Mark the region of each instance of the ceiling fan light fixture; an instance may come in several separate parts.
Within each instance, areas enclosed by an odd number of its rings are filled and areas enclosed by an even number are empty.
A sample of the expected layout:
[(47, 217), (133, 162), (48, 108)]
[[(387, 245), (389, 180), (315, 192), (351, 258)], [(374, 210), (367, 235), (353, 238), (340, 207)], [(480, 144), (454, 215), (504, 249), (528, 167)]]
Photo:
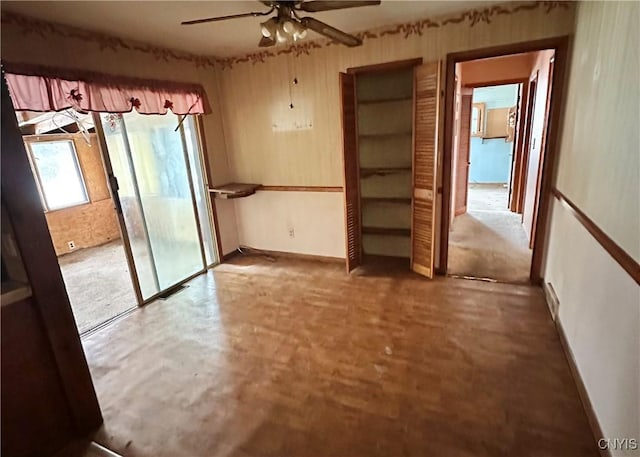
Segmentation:
[(293, 35), (293, 34), (296, 30), (295, 23), (290, 20), (286, 19), (282, 21), (282, 30), (288, 35)]
[(261, 31), (263, 36), (267, 38), (273, 38), (276, 33), (276, 31), (278, 27), (278, 22), (276, 18), (272, 18), (262, 23), (261, 24)]
[(307, 32), (306, 28), (296, 21), (295, 23), (294, 21), (294, 28), (293, 37), (294, 41), (300, 40), (305, 38), (307, 34)]
[(276, 40), (280, 43), (286, 43), (289, 37), (284, 31), (281, 26), (279, 26), (276, 31)]

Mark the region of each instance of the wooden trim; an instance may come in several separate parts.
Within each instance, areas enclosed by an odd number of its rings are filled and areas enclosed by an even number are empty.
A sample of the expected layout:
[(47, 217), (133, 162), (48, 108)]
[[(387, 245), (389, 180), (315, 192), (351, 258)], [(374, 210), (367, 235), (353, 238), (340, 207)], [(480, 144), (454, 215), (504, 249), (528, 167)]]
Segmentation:
[(464, 84), (461, 86), (464, 88), (472, 88), (470, 89), (485, 87), (499, 86), (501, 85), (518, 84), (522, 83), (527, 80), (524, 78), (512, 78), (508, 79), (500, 80), (477, 82), (478, 83)]
[(237, 249), (233, 251), (223, 255), (220, 259), (220, 263), (224, 263), (235, 257), (240, 255), (239, 251)]
[(270, 185), (263, 185), (256, 190), (261, 191), (284, 191), (307, 192), (343, 192), (343, 186), (296, 186), (278, 185), (274, 186)]
[(602, 457), (611, 457), (611, 453), (609, 449), (602, 449), (598, 444), (599, 440), (605, 437), (588, 394), (588, 392), (576, 363), (575, 358), (567, 339), (563, 326), (559, 318), (555, 320), (555, 325), (563, 351), (570, 369), (573, 378), (593, 435), (596, 446), (599, 450)]
[(601, 229), (584, 213), (569, 199), (560, 191), (556, 188), (552, 188), (552, 193), (572, 214), (581, 224), (609, 254), (634, 280), (638, 284), (640, 284), (640, 264), (637, 262), (627, 253)]
[[(538, 81), (539, 71), (536, 71), (534, 75), (530, 77), (527, 84), (528, 96), (526, 113), (524, 121), (524, 135), (520, 170), (519, 179), (519, 186), (520, 184), (517, 206), (522, 210), (518, 213), (521, 214), (521, 222), (524, 223), (524, 206), (526, 195), (526, 191), (529, 167), (529, 162), (531, 141), (533, 132), (533, 121), (537, 99), (538, 87)], [(531, 230), (531, 236), (530, 241), (533, 240), (533, 230)], [(531, 249), (531, 242), (529, 246)]]
[(336, 257), (307, 254), (259, 249), (246, 246), (240, 246), (239, 249), (227, 254), (223, 256), (223, 262), (226, 262), (235, 257), (242, 256), (243, 254), (250, 255), (266, 255), (274, 257), (299, 259), (336, 263), (343, 265), (345, 261), (345, 257)]
[[(198, 115), (196, 118), (196, 126), (197, 134), (200, 144), (207, 182), (207, 187), (213, 183), (209, 163), (209, 158), (206, 141), (204, 130), (204, 124), (202, 116)], [(209, 198), (213, 222), (216, 248), (216, 256), (219, 261), (222, 261), (223, 253), (217, 211), (215, 199)]]
[(395, 61), (356, 67), (351, 67), (347, 69), (347, 73), (354, 74), (367, 73), (391, 71), (414, 67), (423, 64), (423, 58), (418, 58)]
[(442, 194), (440, 244), (440, 259), (437, 273), (442, 275), (447, 273), (449, 230), (451, 218), (452, 153), (455, 93), (455, 66), (458, 62), (551, 49), (555, 49), (555, 61), (550, 108), (549, 123), (547, 133), (547, 147), (544, 160), (539, 198), (538, 223), (536, 227), (530, 274), (530, 281), (540, 284), (544, 250), (547, 234), (552, 180), (557, 164), (557, 149), (559, 141), (559, 126), (561, 119), (561, 109), (564, 102), (564, 83), (569, 39), (568, 35), (543, 39), (447, 54), (445, 94), (445, 127), (444, 134)]
[(529, 78), (524, 78), (521, 82), (520, 98), (518, 108), (517, 126), (516, 135), (514, 141), (514, 150), (511, 188), (510, 207), (510, 211), (520, 214), (523, 212), (522, 198), (524, 191), (525, 180), (522, 179), (522, 169), (524, 168), (525, 142), (527, 119), (527, 109), (529, 105)]

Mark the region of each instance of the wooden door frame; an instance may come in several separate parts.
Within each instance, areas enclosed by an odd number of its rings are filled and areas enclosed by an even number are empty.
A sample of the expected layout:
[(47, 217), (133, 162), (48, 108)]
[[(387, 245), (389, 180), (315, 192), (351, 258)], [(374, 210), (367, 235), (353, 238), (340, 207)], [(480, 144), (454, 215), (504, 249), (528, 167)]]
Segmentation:
[(524, 222), (524, 204), (526, 195), (527, 173), (528, 175), (531, 139), (533, 131), (533, 116), (535, 111), (535, 107), (537, 95), (538, 81), (539, 73), (537, 70), (534, 75), (529, 78), (527, 83), (529, 95), (527, 102), (527, 107), (525, 117), (524, 135), (522, 149), (522, 163), (518, 174), (519, 184), (519, 192), (516, 204), (520, 210), (521, 218), (521, 222)]
[[(461, 86), (460, 107), (459, 126), (456, 151), (457, 152), (456, 163), (456, 180), (459, 179), (458, 174), (459, 170), (460, 152), (460, 143), (463, 135), (468, 136), (468, 144), (466, 154), (466, 160), (467, 164), (465, 168), (466, 170), (464, 179), (465, 187), (465, 202), (463, 207), (464, 211), (459, 211), (455, 201), (453, 203), (454, 218), (466, 213), (468, 208), (468, 198), (469, 176), (470, 162), (471, 144), (471, 129), (470, 120), (468, 124), (465, 128), (462, 124), (462, 113), (464, 109), (464, 97), (469, 97), (470, 119), (473, 110), (473, 92), (469, 95), (464, 95), (461, 90), (468, 87), (466, 86)], [(455, 198), (458, 199), (458, 191), (457, 182), (452, 184), (456, 187)], [(464, 133), (462, 131), (466, 128)]]
[(522, 178), (522, 170), (524, 167), (525, 141), (527, 121), (527, 111), (529, 100), (531, 96), (529, 88), (528, 79), (524, 78), (520, 83), (521, 88), (518, 107), (517, 126), (516, 135), (514, 139), (514, 150), (513, 163), (511, 173), (511, 194), (509, 204), (510, 211), (521, 214), (523, 210), (521, 201), (524, 190), (524, 181)]
[[(540, 150), (538, 172), (536, 178), (536, 194), (537, 198), (534, 199), (533, 215), (532, 220), (532, 235), (529, 246), (531, 249), (535, 244), (535, 239), (538, 220), (539, 196), (539, 191), (545, 159), (547, 142), (547, 134), (550, 110), (550, 101), (553, 90), (553, 84), (548, 84), (545, 96), (545, 104), (543, 124), (543, 131), (540, 143)], [(552, 56), (549, 65), (547, 80), (551, 81), (555, 67), (555, 56)], [(536, 80), (536, 91), (539, 83)], [(539, 77), (539, 71), (535, 74)], [(533, 118), (532, 116), (531, 122), (533, 122)]]
[[(358, 200), (358, 228), (360, 232), (359, 243), (358, 247), (360, 254), (359, 265), (364, 257), (362, 242), (362, 207), (360, 182), (358, 116), (357, 83), (357, 75), (383, 73), (412, 68), (422, 65), (423, 61), (422, 57), (417, 58), (386, 62), (356, 67), (348, 67), (344, 73), (354, 78), (354, 94), (353, 101), (355, 108), (356, 159), (358, 171), (357, 202)], [(345, 248), (346, 252), (345, 261), (346, 268), (348, 274), (350, 271), (349, 252), (349, 237), (347, 209), (347, 184), (348, 180), (344, 150), (344, 120), (343, 116), (344, 110), (344, 97), (342, 84), (340, 84), (341, 121), (343, 144), (342, 164), (343, 168), (343, 182), (345, 226)], [(415, 93), (413, 99), (415, 102)]]
[(443, 159), (442, 194), (439, 266), (436, 273), (443, 275), (447, 274), (449, 239), (449, 229), (451, 220), (452, 151), (455, 93), (455, 64), (465, 61), (553, 49), (555, 53), (554, 71), (552, 83), (553, 90), (551, 96), (545, 156), (541, 178), (539, 198), (538, 223), (536, 227), (530, 274), (530, 280), (535, 283), (542, 283), (541, 271), (545, 245), (547, 236), (552, 184), (557, 164), (557, 154), (562, 107), (564, 100), (564, 79), (567, 63), (567, 58), (569, 39), (568, 35), (550, 38), (447, 54), (446, 63), (445, 105), (444, 110), (445, 121)]

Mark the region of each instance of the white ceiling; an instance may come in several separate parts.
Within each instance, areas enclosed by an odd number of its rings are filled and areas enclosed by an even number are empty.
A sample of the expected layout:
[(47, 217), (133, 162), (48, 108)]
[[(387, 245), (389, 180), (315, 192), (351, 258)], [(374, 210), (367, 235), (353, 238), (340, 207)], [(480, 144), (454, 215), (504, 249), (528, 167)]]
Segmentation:
[[(97, 31), (121, 37), (201, 55), (209, 55), (222, 57), (239, 55), (259, 50), (257, 43), (261, 37), (259, 25), (265, 18), (241, 18), (222, 22), (185, 26), (181, 26), (180, 21), (254, 11), (267, 11), (267, 7), (256, 1), (1, 1), (0, 9), (51, 21)], [(381, 26), (412, 21), (500, 3), (496, 1), (425, 1), (383, 0), (381, 5), (309, 14), (318, 19), (351, 33)], [(313, 39), (320, 36), (310, 32), (307, 39)]]

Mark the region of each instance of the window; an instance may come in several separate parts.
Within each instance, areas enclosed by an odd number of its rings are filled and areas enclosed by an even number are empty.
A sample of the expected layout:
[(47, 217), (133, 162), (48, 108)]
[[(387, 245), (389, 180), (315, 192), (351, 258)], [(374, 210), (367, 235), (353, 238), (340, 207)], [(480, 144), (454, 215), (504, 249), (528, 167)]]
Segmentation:
[(472, 103), (471, 124), (471, 136), (483, 137), (485, 132), (484, 124), (485, 124), (484, 116), (485, 116), (485, 103)]
[(56, 140), (54, 141), (39, 141), (27, 142), (27, 147), (45, 211), (50, 211), (88, 203), (88, 197), (73, 141), (69, 140)]

